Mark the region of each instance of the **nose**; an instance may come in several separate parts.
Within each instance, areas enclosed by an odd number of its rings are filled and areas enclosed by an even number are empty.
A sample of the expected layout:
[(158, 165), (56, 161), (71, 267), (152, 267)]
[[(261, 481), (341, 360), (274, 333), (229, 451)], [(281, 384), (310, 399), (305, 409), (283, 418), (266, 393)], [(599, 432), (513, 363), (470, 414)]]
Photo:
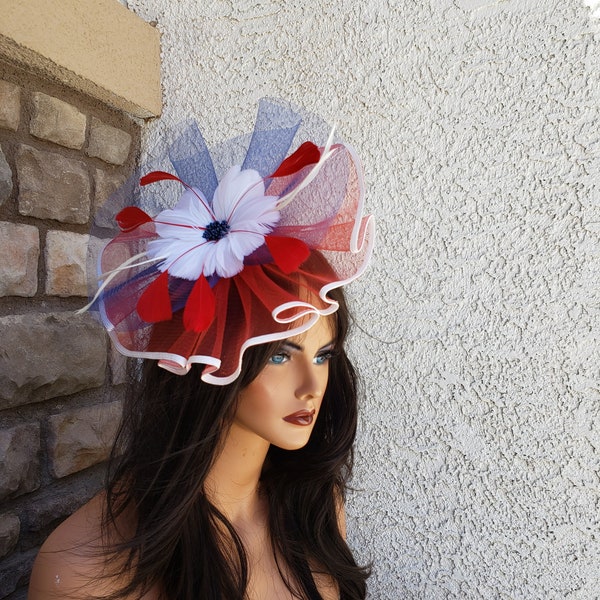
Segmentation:
[(303, 400), (307, 400), (315, 398), (321, 398), (324, 393), (327, 382), (328, 374), (328, 369), (322, 366), (317, 366), (311, 363), (303, 365), (299, 375), (296, 387), (296, 397)]

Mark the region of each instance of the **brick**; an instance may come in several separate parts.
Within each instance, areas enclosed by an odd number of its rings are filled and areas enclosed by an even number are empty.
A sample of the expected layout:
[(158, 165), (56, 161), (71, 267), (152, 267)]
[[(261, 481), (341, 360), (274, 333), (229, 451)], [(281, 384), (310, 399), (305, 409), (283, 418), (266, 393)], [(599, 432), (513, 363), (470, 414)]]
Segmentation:
[(82, 149), (85, 140), (87, 117), (75, 107), (63, 101), (43, 93), (39, 92), (33, 94), (33, 111), (30, 123), (30, 133), (34, 136), (72, 149)]
[(122, 165), (128, 158), (131, 146), (132, 139), (130, 134), (122, 130), (106, 124), (94, 117), (91, 117), (90, 136), (87, 154), (92, 157), (96, 157), (108, 163), (118, 165)]
[(98, 227), (111, 228), (115, 228), (114, 215), (112, 211), (105, 213), (100, 210), (104, 205), (110, 196), (118, 189), (124, 185), (126, 178), (121, 174), (113, 174), (100, 169), (96, 169), (95, 176), (95, 190), (94, 203), (95, 223)]
[(64, 297), (69, 296), (87, 296), (86, 265), (87, 248), (89, 241), (89, 235), (84, 235), (71, 232), (55, 231), (49, 231), (46, 238), (45, 258), (46, 262), (46, 294)]
[(18, 496), (33, 491), (40, 486), (40, 466), (39, 461), (40, 439), (40, 428), (38, 423), (27, 423), (7, 429), (0, 430), (0, 455), (3, 459), (0, 463), (0, 499)]
[(0, 410), (11, 407), (40, 401), (100, 386), (104, 383), (107, 351), (107, 339), (103, 327), (89, 314), (79, 316), (72, 313), (34, 313), (0, 317), (0, 357)]
[(36, 227), (29, 225), (6, 222), (0, 222), (0, 296), (19, 296), (30, 297), (35, 295), (37, 291), (38, 277), (37, 273), (40, 248), (39, 233)]
[(121, 173), (113, 173), (100, 169), (95, 169), (95, 192), (94, 207), (96, 210), (105, 203), (114, 192), (125, 183), (126, 177)]
[(60, 478), (82, 470), (95, 464), (105, 461), (108, 457), (119, 425), (121, 414), (121, 403), (116, 401), (109, 403), (75, 409), (49, 417), (48, 422), (50, 434), (48, 452), (50, 460), (50, 470), (54, 477)]
[(0, 208), (12, 193), (13, 188), (12, 177), (12, 171), (1, 148), (0, 149)]
[(52, 219), (67, 223), (83, 224), (88, 221), (90, 213), (90, 183), (86, 164), (80, 161), (63, 157), (54, 153), (37, 150), (28, 146), (21, 146), (17, 153), (16, 163), (19, 187), (18, 204), (20, 214), (43, 219)]
[(3, 594), (0, 597), (4, 598), (16, 590), (18, 586), (26, 584), (30, 574), (37, 553), (37, 549), (24, 553), (15, 554), (0, 564), (0, 590)]
[(0, 514), (0, 558), (6, 555), (14, 549), (19, 538), (20, 526), (20, 521), (17, 515), (9, 513)]
[(20, 89), (18, 86), (6, 81), (0, 81), (0, 128), (9, 129), (15, 131), (18, 129), (20, 119)]

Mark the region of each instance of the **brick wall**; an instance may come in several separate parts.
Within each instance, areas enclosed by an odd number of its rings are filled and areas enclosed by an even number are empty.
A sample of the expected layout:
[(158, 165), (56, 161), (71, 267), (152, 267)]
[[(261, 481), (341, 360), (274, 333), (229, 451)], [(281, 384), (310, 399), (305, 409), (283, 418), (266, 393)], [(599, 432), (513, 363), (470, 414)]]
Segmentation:
[(39, 547), (52, 528), (100, 489), (104, 464), (119, 418), (124, 375), (124, 360), (113, 352), (103, 329), (90, 315), (78, 316), (73, 312), (86, 303), (87, 289), (85, 268), (90, 216), (130, 172), (139, 152), (139, 125), (126, 116), (73, 91), (0, 63), (0, 598), (25, 599), (28, 574)]

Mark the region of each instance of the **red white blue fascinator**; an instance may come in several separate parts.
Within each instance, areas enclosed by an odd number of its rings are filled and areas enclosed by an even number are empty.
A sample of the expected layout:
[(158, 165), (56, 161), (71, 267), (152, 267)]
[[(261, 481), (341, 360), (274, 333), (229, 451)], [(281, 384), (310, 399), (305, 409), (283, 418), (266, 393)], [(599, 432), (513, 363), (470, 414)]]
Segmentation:
[(362, 217), (364, 188), (360, 164), (352, 148), (333, 140), (333, 133), (321, 146), (307, 140), (293, 141), (301, 134), (302, 117), (285, 103), (262, 99), (252, 136), (233, 139), (210, 151), (196, 125), (189, 126), (168, 149), (169, 166), (134, 177), (98, 213), (92, 235), (106, 238), (107, 214), (113, 210), (119, 230), (98, 255), (98, 287), (88, 308), (97, 309), (116, 347), (125, 355), (159, 360), (160, 365), (176, 373), (185, 374), (194, 362), (205, 365), (201, 379), (222, 386), (237, 379), (246, 347), (283, 339), (308, 330), (320, 316), (333, 313), (339, 307), (327, 292), (357, 278), (364, 270), (372, 252), (374, 226), (371, 217)]

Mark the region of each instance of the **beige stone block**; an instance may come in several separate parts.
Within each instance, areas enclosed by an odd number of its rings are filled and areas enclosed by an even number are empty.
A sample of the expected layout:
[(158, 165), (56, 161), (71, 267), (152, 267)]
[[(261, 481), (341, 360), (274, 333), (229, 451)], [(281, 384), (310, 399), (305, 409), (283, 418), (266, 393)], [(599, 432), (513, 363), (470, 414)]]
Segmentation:
[(10, 513), (0, 514), (0, 558), (6, 555), (14, 549), (18, 540), (20, 531), (20, 521), (17, 515)]
[(0, 463), (0, 499), (18, 496), (33, 491), (40, 486), (40, 466), (39, 461), (40, 439), (40, 428), (38, 423), (28, 423), (0, 431), (0, 455), (2, 459)]
[(59, 99), (37, 91), (33, 96), (33, 111), (30, 123), (30, 133), (34, 136), (72, 149), (81, 149), (85, 141), (87, 117), (75, 107)]
[(130, 134), (120, 129), (116, 128), (104, 123), (95, 117), (91, 117), (90, 136), (87, 154), (92, 157), (97, 157), (106, 162), (117, 165), (121, 165), (127, 160), (131, 146), (132, 139)]
[(96, 169), (95, 174), (95, 188), (94, 207), (96, 210), (105, 203), (112, 194), (126, 182), (126, 176), (120, 173), (113, 173), (100, 169)]
[(103, 326), (90, 315), (76, 315), (72, 312), (59, 313), (33, 313), (0, 317), (0, 410), (70, 394), (83, 390), (98, 387), (104, 383), (107, 357), (107, 337)]
[(58, 478), (77, 472), (107, 459), (120, 422), (121, 412), (121, 402), (114, 402), (76, 409), (49, 417), (48, 422), (50, 434), (50, 440), (48, 449), (50, 460), (50, 469), (53, 475)]
[(54, 153), (37, 150), (28, 146), (22, 146), (17, 153), (16, 163), (19, 186), (18, 205), (20, 214), (43, 219), (53, 219), (61, 222), (83, 224), (88, 221), (90, 213), (90, 182), (86, 164), (80, 161), (63, 157)]
[(64, 297), (71, 296), (87, 296), (86, 265), (87, 248), (89, 241), (89, 235), (84, 235), (71, 232), (55, 231), (49, 231), (46, 238), (45, 256), (46, 268), (46, 294)]
[(13, 192), (12, 171), (1, 148), (0, 149), (0, 208)]
[(40, 250), (39, 233), (37, 228), (29, 225), (6, 222), (0, 222), (0, 296), (19, 296), (30, 297), (36, 295), (38, 280), (38, 262)]
[(0, 81), (0, 128), (4, 128), (16, 131), (18, 128), (20, 120), (20, 87), (7, 81)]

